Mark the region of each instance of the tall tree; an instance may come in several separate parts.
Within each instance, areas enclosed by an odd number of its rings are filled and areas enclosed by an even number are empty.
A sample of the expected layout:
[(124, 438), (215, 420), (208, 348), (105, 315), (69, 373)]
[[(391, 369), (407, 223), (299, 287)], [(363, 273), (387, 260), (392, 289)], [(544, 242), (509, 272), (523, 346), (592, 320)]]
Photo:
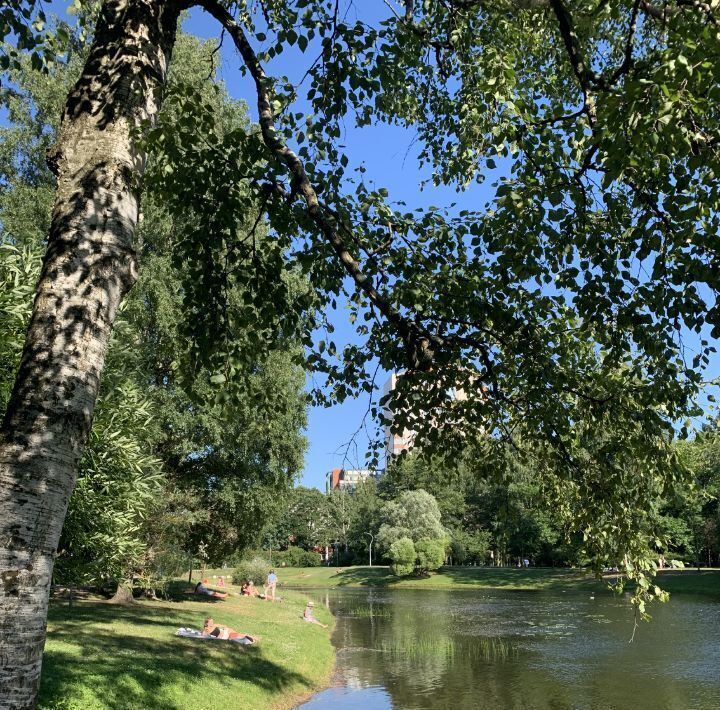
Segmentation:
[(48, 246), (17, 379), (5, 414), (0, 449), (0, 536), (3, 541), (0, 553), (2, 636), (0, 647), (3, 699), (10, 708), (33, 707), (39, 681), (48, 596), (54, 557), (78, 466), (89, 434), (110, 334), (120, 303), (138, 274), (132, 240), (138, 217), (138, 192), (133, 174), (143, 157), (133, 149), (129, 135), (134, 126), (155, 115), (158, 107), (155, 91), (164, 81), (176, 29), (178, 9), (161, 4), (116, 2), (105, 5), (95, 28), (95, 42), (82, 75), (67, 100), (57, 147), (50, 159), (57, 176), (57, 189)]
[[(0, 592), (2, 677), (10, 707), (32, 706), (39, 670), (52, 559), (89, 430), (112, 325), (123, 297), (137, 277), (134, 244), (144, 150), (131, 138), (157, 116), (180, 11), (196, 4), (206, 10), (230, 36), (254, 84), (259, 130), (217, 134), (212, 109), (193, 91), (182, 96), (183, 123), (177, 132), (151, 131), (151, 143), (167, 145), (159, 176), (178, 205), (213, 205), (212, 220), (184, 236), (188, 299), (198, 299), (194, 348), (218, 382), (231, 381), (282, 335), (304, 330), (309, 343), (314, 322), (299, 314), (332, 303), (350, 279), (352, 309), (367, 345), (344, 348), (339, 362), (325, 362), (338, 351), (331, 342), (312, 357), (338, 397), (371, 385), (362, 368), (376, 355), (385, 369), (409, 368), (395, 394), (395, 426), (417, 428), (427, 446), (449, 445), (459, 424), (507, 439), (516, 434), (546, 463), (541, 472), (567, 498), (598, 547), (626, 551), (632, 569), (648, 570), (647, 489), (671, 487), (676, 473), (668, 443), (672, 420), (686, 412), (699, 377), (682, 362), (675, 338), (680, 325), (714, 325), (716, 314), (688, 283), (716, 287), (713, 250), (704, 239), (716, 233), (715, 96), (718, 40), (715, 10), (703, 3), (618, 2), (595, 7), (584, 0), (488, 3), (471, 0), (412, 2), (381, 24), (343, 21), (339, 6), (324, 0), (265, 1), (257, 18), (249, 5), (206, 0), (106, 0), (99, 11), (89, 58), (65, 105), (58, 143), (49, 156), (58, 180), (48, 247), (19, 370), (4, 420), (0, 457)], [(500, 159), (516, 180), (503, 180), (491, 209), (478, 214), (410, 213), (349, 172), (337, 140), (348, 112), (362, 124), (378, 119), (417, 125), (437, 179), (467, 183)], [(291, 46), (312, 47), (321, 55), (308, 74), (311, 115), (287, 109), (299, 93), (294, 85), (267, 77), (263, 60)], [(15, 0), (2, 14), (1, 32), (14, 31), (41, 61), (31, 0)], [(283, 314), (273, 304), (287, 293), (285, 255), (292, 244), (298, 264), (310, 274), (317, 298), (300, 298)], [(256, 240), (237, 233), (238, 216), (259, 205), (268, 209), (274, 236), (258, 251)], [(251, 283), (257, 296), (231, 318), (223, 285), (235, 278)], [(622, 440), (607, 439), (586, 458), (585, 434), (610, 422), (625, 430)], [(241, 350), (217, 335), (233, 327), (252, 332), (252, 348)], [(446, 393), (457, 386), (473, 396), (458, 406)], [(629, 272), (651, 257), (651, 277)], [(265, 53), (254, 50), (270, 34), (274, 42)], [(690, 203), (702, 192), (702, 208)]]
[(283, 548), (295, 546), (310, 550), (317, 546), (325, 546), (332, 542), (334, 532), (328, 500), (318, 489), (299, 486), (290, 491), (287, 497), (282, 514), (276, 522), (276, 536), (281, 542)]
[(382, 523), (378, 532), (378, 547), (391, 559), (393, 572), (399, 575), (408, 575), (414, 570), (422, 574), (438, 568), (444, 561), (446, 548), (450, 541), (450, 537), (442, 524), (440, 510), (434, 497), (422, 489), (412, 491), (404, 491), (394, 500), (386, 502), (381, 511)]
[[(292, 362), (292, 345), (256, 361), (256, 373), (243, 396), (222, 408), (216, 404), (209, 373), (195, 370), (192, 382), (182, 376), (188, 356), (183, 330), (182, 271), (172, 265), (173, 236), (183, 223), (181, 214), (170, 215), (156, 195), (146, 189), (143, 193), (144, 215), (138, 241), (145, 269), (120, 317), (111, 342), (93, 436), (80, 466), (80, 477), (60, 543), (54, 579), (62, 583), (104, 582), (135, 574), (150, 536), (144, 534), (140, 521), (165, 516), (163, 506), (179, 507), (171, 490), (182, 498), (183, 507), (194, 501), (195, 513), (185, 510), (183, 528), (191, 524), (191, 539), (185, 539), (185, 559), (198, 540), (204, 540), (213, 559), (223, 559), (231, 549), (248, 545), (278, 491), (289, 485), (302, 463), (303, 440), (299, 433), (305, 422), (302, 372)], [(2, 129), (3, 147), (0, 164), (5, 186), (0, 198), (5, 275), (0, 295), (7, 318), (0, 356), (8, 362), (0, 379), (0, 392), (9, 389), (22, 346), (22, 336), (32, 305), (32, 290), (39, 274), (44, 225), (49, 222), (53, 180), (44, 162), (44, 152), (55, 136), (58, 105), (80, 70), (85, 49), (74, 34), (67, 38), (74, 51), (70, 64), (55, 67), (52, 77), (31, 69), (29, 60), (21, 60), (21, 69), (9, 73), (17, 89), (5, 96), (11, 126)], [(217, 45), (181, 35), (177, 42), (169, 87), (194, 87), (212, 102), (227, 128), (247, 125), (244, 105), (230, 101), (218, 84), (207, 77)], [(150, 467), (161, 465), (149, 452), (159, 453), (166, 476), (165, 495), (158, 495), (158, 475), (148, 475)], [(157, 547), (157, 530), (153, 529), (153, 557), (160, 553), (166, 566), (167, 558)], [(172, 102), (164, 108), (165, 120), (175, 121)], [(211, 538), (220, 541), (224, 552), (209, 543)]]

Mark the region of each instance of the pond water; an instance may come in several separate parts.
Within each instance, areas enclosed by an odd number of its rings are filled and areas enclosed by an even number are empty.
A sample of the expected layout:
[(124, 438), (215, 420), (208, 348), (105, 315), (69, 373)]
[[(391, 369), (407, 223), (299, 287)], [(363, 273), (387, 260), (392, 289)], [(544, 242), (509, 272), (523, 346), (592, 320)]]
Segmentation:
[(640, 624), (632, 644), (633, 616), (628, 600), (605, 592), (597, 595), (551, 592), (456, 591), (337, 589), (310, 593), (317, 603), (327, 604), (338, 619), (332, 640), (337, 650), (336, 683), (301, 706), (303, 710), (350, 709), (478, 709), (621, 710), (712, 710), (720, 708), (720, 600), (677, 595), (667, 604), (654, 606), (652, 622)]

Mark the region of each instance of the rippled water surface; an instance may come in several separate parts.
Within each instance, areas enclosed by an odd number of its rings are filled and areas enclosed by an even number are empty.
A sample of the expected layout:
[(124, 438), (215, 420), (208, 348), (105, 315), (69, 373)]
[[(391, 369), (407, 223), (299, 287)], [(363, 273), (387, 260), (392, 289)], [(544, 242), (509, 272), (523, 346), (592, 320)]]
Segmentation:
[(333, 640), (338, 652), (336, 684), (302, 706), (303, 710), (413, 708), (562, 709), (720, 710), (720, 603), (714, 599), (676, 596), (670, 603), (653, 608), (653, 622), (640, 625), (633, 643), (628, 643), (634, 623), (628, 601), (608, 594), (547, 593), (354, 589), (312, 593), (317, 602), (328, 604), (338, 620)]

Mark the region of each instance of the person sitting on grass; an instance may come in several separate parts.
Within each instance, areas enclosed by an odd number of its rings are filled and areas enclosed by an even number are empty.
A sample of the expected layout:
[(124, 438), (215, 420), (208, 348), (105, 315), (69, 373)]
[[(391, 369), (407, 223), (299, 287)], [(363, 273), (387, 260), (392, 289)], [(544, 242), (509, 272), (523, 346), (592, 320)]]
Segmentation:
[(230, 627), (216, 624), (212, 618), (205, 619), (202, 633), (206, 636), (211, 636), (223, 640), (231, 640), (239, 638), (246, 638), (255, 643), (260, 637), (251, 635), (243, 632), (238, 632)]
[(327, 625), (323, 624), (318, 620), (314, 617), (313, 613), (314, 609), (314, 603), (311, 601), (309, 601), (304, 611), (303, 616), (304, 621), (309, 623), (313, 623), (319, 625), (324, 628), (328, 628)]
[(227, 592), (218, 592), (210, 589), (206, 586), (207, 580), (199, 581), (194, 590), (194, 594), (205, 595), (210, 596), (215, 598), (224, 599), (228, 596)]
[(256, 597), (260, 598), (264, 598), (264, 595), (261, 594), (255, 586), (253, 580), (245, 580), (241, 587), (241, 592), (242, 596)]

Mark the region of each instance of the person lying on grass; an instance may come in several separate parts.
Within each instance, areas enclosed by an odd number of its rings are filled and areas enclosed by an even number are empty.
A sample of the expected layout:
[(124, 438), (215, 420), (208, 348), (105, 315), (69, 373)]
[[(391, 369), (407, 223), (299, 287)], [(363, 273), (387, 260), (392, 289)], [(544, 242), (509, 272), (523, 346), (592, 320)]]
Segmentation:
[(255, 636), (242, 632), (238, 632), (230, 627), (216, 624), (212, 618), (205, 619), (202, 633), (206, 636), (212, 636), (219, 639), (226, 640), (231, 640), (239, 638), (247, 638), (254, 642), (259, 640), (260, 636)]
[(313, 616), (314, 604), (312, 601), (309, 601), (304, 611), (303, 616), (304, 621), (309, 623), (313, 623), (319, 625), (324, 628), (327, 628), (327, 625), (323, 624)]
[(221, 599), (227, 598), (228, 594), (227, 592), (221, 592), (215, 591), (210, 589), (206, 586), (207, 580), (201, 580), (196, 586), (194, 590), (195, 594), (205, 595)]

